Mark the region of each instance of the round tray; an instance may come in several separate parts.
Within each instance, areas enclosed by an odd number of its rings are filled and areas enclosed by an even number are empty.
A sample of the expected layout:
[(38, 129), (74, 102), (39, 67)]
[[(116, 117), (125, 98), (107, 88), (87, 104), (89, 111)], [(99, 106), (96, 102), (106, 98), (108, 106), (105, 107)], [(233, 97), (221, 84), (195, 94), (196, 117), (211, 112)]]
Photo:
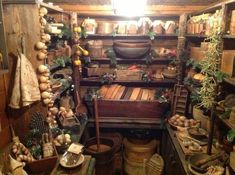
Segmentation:
[(75, 164), (71, 165), (66, 165), (66, 160), (65, 162), (66, 156), (61, 157), (60, 161), (60, 165), (65, 168), (71, 169), (76, 167), (82, 164), (83, 163), (85, 158), (84, 155), (81, 154), (80, 158), (79, 159)]
[[(207, 139), (205, 140), (209, 139), (207, 137), (208, 134), (207, 131), (202, 128), (190, 127), (189, 129), (188, 127), (188, 132), (190, 136), (198, 140), (204, 140)], [(199, 131), (194, 131), (197, 130)]]

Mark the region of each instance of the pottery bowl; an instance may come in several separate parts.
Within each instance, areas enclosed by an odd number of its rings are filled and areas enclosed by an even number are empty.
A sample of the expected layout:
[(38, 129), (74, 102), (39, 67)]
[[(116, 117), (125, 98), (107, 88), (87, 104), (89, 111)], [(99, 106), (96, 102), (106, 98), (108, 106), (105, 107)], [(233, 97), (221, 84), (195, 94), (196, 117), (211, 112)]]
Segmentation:
[(118, 56), (122, 58), (132, 59), (139, 58), (144, 58), (150, 51), (151, 46), (151, 42), (149, 41), (140, 41), (134, 40), (126, 41), (122, 41), (116, 40), (118, 41), (114, 41), (113, 48), (115, 52), (117, 55)]

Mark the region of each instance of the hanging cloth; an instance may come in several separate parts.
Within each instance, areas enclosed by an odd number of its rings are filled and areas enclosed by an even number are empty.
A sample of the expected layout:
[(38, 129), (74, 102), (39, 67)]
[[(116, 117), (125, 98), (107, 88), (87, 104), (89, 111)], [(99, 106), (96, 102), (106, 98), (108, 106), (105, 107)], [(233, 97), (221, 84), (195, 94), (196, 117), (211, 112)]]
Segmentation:
[(36, 101), (38, 101), (41, 99), (38, 81), (37, 76), (33, 67), (29, 60), (28, 60), (24, 54), (20, 53), (18, 53), (18, 58), (17, 63), (15, 76), (14, 85), (10, 102), (9, 106), (13, 108), (19, 108), (30, 105), (31, 104)]

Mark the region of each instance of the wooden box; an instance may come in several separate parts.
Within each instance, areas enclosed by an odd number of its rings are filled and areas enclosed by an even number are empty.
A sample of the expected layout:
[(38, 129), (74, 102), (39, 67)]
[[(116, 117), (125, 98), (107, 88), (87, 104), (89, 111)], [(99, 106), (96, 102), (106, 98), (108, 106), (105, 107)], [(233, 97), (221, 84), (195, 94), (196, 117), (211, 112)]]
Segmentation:
[(193, 60), (199, 61), (203, 60), (205, 55), (205, 51), (202, 50), (201, 47), (191, 47), (190, 50), (190, 58), (195, 59)]
[(115, 72), (114, 69), (106, 67), (101, 67), (103, 68), (99, 67), (95, 67), (97, 68), (84, 68), (83, 71), (84, 75), (89, 77), (94, 76), (100, 76), (106, 73), (113, 74)]
[(235, 50), (224, 50), (222, 54), (221, 67), (221, 71), (227, 74), (231, 77), (235, 77)]
[(141, 80), (141, 71), (139, 70), (118, 70), (116, 71), (117, 79), (118, 80), (122, 80), (120, 81), (124, 80), (125, 82), (125, 80), (129, 81), (134, 80)]
[(164, 113), (167, 107), (167, 105), (154, 100), (155, 101), (138, 101), (120, 100), (98, 100), (98, 113), (100, 117), (109, 117), (128, 118), (160, 118)]
[(34, 161), (26, 164), (26, 167), (31, 173), (36, 174), (42, 173), (44, 172), (48, 172), (48, 173), (52, 171), (56, 165), (58, 158), (58, 154), (54, 146), (54, 155), (52, 157), (44, 158), (43, 159)]

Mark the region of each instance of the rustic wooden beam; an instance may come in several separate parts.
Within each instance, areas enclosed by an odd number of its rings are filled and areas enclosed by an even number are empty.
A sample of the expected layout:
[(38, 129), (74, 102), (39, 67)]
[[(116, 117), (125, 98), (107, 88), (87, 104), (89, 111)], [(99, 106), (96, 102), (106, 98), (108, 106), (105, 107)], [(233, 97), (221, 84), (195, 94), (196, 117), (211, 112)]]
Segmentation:
[[(186, 5), (184, 4), (191, 5), (208, 5), (214, 2), (216, 2), (219, 0), (195, 0), (197, 1), (193, 0), (147, 0), (147, 4), (150, 5), (162, 4), (169, 5), (175, 4), (180, 5)], [(100, 5), (111, 4), (111, 0), (70, 0), (66, 1), (58, 0), (45, 0), (45, 2), (50, 2), (66, 4), (69, 3), (80, 4), (84, 5), (84, 4), (88, 5), (91, 4)]]
[[(202, 5), (198, 6), (188, 5), (149, 5), (151, 6), (147, 6), (147, 8), (145, 12), (147, 14), (152, 14), (156, 15), (165, 14), (176, 14), (191, 13), (191, 12), (200, 10), (206, 7)], [(109, 14), (114, 14), (113, 10), (111, 5), (88, 5), (64, 4), (60, 4), (60, 7), (64, 9), (66, 11), (74, 11), (79, 13), (80, 14), (88, 13), (93, 14), (106, 14), (111, 15)]]

